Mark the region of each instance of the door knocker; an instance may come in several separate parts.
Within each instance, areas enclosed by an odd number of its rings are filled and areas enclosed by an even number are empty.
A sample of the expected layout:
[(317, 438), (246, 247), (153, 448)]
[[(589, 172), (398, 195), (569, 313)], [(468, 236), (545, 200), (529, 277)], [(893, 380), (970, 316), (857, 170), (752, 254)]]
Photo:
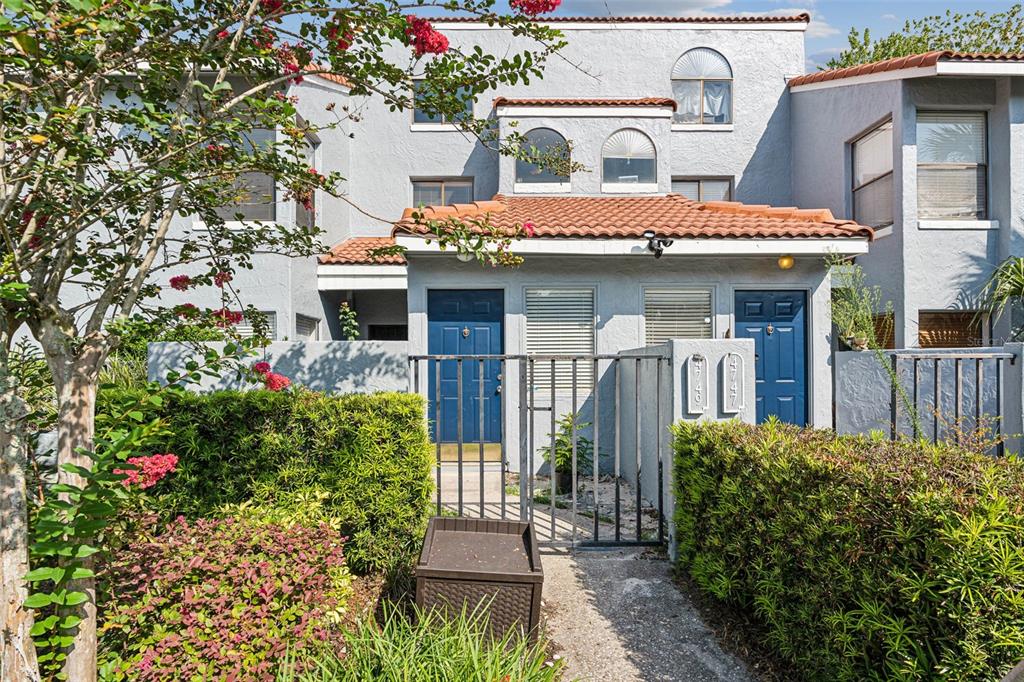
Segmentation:
[(463, 338), (468, 338), (470, 334), (470, 330), (468, 327), (464, 327), (462, 331), (462, 334)]
[(774, 331), (774, 326), (770, 323), (769, 323), (766, 328), (766, 332), (768, 336), (772, 335)]

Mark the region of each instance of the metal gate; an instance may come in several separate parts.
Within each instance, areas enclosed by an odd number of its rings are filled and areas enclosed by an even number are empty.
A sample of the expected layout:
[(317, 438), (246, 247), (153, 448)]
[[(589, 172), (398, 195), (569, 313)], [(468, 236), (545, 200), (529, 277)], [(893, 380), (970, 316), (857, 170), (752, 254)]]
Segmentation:
[(429, 400), (428, 421), (435, 454), (436, 514), (533, 521), (539, 538), (547, 545), (568, 546), (661, 545), (665, 541), (666, 454), (670, 416), (669, 358), (660, 354), (624, 354), (616, 355), (422, 355), (410, 357), (411, 390)]

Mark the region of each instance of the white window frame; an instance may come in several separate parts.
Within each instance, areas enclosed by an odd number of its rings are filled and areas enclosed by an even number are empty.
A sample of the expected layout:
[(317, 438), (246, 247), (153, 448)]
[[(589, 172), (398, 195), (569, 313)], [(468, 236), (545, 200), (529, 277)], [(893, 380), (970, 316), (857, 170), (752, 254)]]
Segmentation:
[(648, 292), (658, 290), (685, 293), (694, 293), (707, 294), (709, 299), (709, 318), (710, 331), (707, 339), (717, 339), (716, 300), (716, 288), (713, 286), (697, 284), (667, 283), (652, 283), (641, 287), (640, 303), (641, 313), (641, 338), (645, 347), (657, 343), (662, 343), (666, 341), (652, 342), (648, 339), (647, 328), (647, 298)]
[[(729, 185), (728, 196), (724, 201), (735, 201), (735, 178), (732, 176), (675, 176), (671, 179), (673, 185), (678, 182), (694, 182), (698, 183), (698, 194), (699, 198), (696, 201), (702, 202), (707, 200), (703, 198), (704, 191), (703, 186), (704, 182), (728, 182)], [(676, 193), (673, 188), (673, 193)]]
[[(645, 131), (635, 128), (621, 128), (614, 131), (607, 137), (602, 145), (600, 154), (601, 174), (601, 193), (618, 194), (652, 194), (658, 192), (659, 165), (659, 153), (653, 137)], [(605, 147), (612, 138), (620, 133), (627, 131), (632, 131), (644, 136), (650, 142), (654, 152), (653, 160), (654, 166), (654, 183), (627, 183), (607, 182), (605, 176)]]
[(419, 208), (414, 199), (416, 183), (441, 183), (442, 202), (436, 205), (444, 206), (451, 205), (445, 200), (446, 189), (445, 187), (447, 183), (469, 183), (471, 194), (471, 203), (475, 198), (475, 179), (473, 176), (463, 177), (439, 176), (437, 177), (412, 177), (409, 184), (411, 197), (408, 205), (414, 208)]
[[(560, 351), (556, 354), (575, 355), (595, 355), (598, 347), (597, 331), (598, 311), (598, 291), (595, 285), (582, 284), (577, 286), (568, 286), (564, 284), (549, 285), (535, 284), (523, 288), (523, 348), (526, 355), (531, 355), (529, 300), (531, 292), (543, 291), (564, 292), (576, 291), (580, 292), (587, 291), (591, 294), (590, 349), (585, 351)], [(594, 381), (592, 363), (577, 363), (577, 391), (587, 391), (593, 389)], [(560, 395), (563, 399), (570, 395), (563, 382), (565, 372), (571, 373), (571, 362), (556, 363), (556, 400)], [(551, 382), (538, 381), (534, 385), (535, 397), (542, 399), (549, 398), (551, 391)], [(535, 377), (542, 371), (550, 372), (550, 362), (538, 361), (534, 365)], [(545, 371), (541, 365), (548, 365)]]
[[(519, 159), (514, 159), (513, 168), (513, 191), (518, 194), (541, 193), (560, 193), (571, 192), (571, 172), (564, 182), (549, 182), (539, 183), (521, 182), (519, 179)], [(564, 144), (568, 145), (568, 141), (562, 133), (548, 126), (538, 126), (525, 133), (526, 135), (539, 130), (544, 130), (552, 132), (560, 136)], [(571, 167), (571, 149), (569, 161)]]
[[(728, 67), (731, 74), (729, 78), (718, 77), (710, 78), (683, 78), (672, 76), (671, 81), (699, 82), (700, 86), (699, 99), (700, 103), (700, 120), (696, 122), (687, 122), (677, 121), (673, 114), (672, 130), (732, 130), (735, 122), (735, 74), (731, 62), (719, 50), (705, 46), (696, 46), (685, 51), (677, 60), (673, 68), (689, 53), (695, 50), (709, 50), (719, 55)], [(708, 123), (704, 122), (704, 91), (705, 81), (720, 82), (729, 82), (729, 97), (730, 105), (728, 121), (719, 123), (712, 122)]]
[(313, 323), (313, 334), (309, 337), (303, 337), (302, 340), (311, 341), (320, 341), (321, 319), (299, 313), (296, 313), (295, 320), (295, 336), (297, 341), (299, 338), (299, 323), (301, 318), (302, 319)]
[[(413, 79), (412, 98), (412, 105), (410, 108), (409, 118), (411, 130), (422, 132), (445, 132), (458, 131), (462, 129), (458, 123), (447, 120), (447, 118), (444, 114), (440, 114), (440, 121), (419, 122), (415, 120), (417, 108), (416, 101), (416, 84), (425, 79)], [(467, 110), (468, 114), (473, 118), (475, 115), (475, 102), (471, 102)]]
[(992, 229), (991, 182), (991, 142), (989, 114), (987, 110), (971, 109), (958, 110), (954, 109), (918, 109), (915, 113), (915, 127), (921, 114), (981, 114), (984, 122), (985, 159), (984, 163), (923, 163), (918, 159), (916, 166), (916, 181), (920, 184), (920, 168), (984, 168), (985, 199), (982, 216), (967, 217), (945, 216), (920, 217), (920, 192), (917, 190), (919, 229), (950, 229), (955, 222), (964, 225), (966, 229)]

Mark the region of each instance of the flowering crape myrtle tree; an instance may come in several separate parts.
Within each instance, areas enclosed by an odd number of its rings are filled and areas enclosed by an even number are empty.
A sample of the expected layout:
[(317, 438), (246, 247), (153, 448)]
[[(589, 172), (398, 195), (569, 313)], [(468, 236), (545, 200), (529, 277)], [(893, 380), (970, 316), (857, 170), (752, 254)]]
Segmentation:
[[(0, 43), (0, 438), (0, 680), (38, 679), (38, 668), (30, 636), (32, 617), (25, 609), (28, 536), (24, 471), (27, 455), (27, 410), (11, 371), (9, 350), (17, 334), (30, 333), (42, 348), (56, 394), (59, 485), (83, 487), (94, 436), (94, 409), (99, 371), (117, 342), (108, 322), (135, 314), (201, 316), (229, 327), (242, 317), (238, 305), (203, 311), (191, 306), (161, 311), (158, 298), (161, 287), (219, 286), (228, 300), (231, 271), (251, 266), (253, 254), (261, 252), (307, 256), (323, 251), (315, 228), (265, 222), (226, 226), (218, 208), (243, 199), (245, 173), (268, 173), (289, 197), (303, 203), (316, 190), (336, 194), (342, 178), (310, 169), (303, 148), (306, 133), (341, 124), (347, 108), (327, 106), (322, 125), (298, 120), (292, 85), (320, 73), (345, 78), (352, 96), (382, 97), (395, 110), (412, 106), (412, 80), (417, 78), (422, 107), (446, 115), (503, 153), (516, 153), (517, 139), (498, 140), (485, 122), (458, 119), (466, 98), (540, 75), (545, 60), (563, 45), (559, 33), (532, 19), (558, 6), (560, 0), (511, 0), (511, 12), (499, 15), (492, 0), (158, 0), (142, 3), (126, 0), (3, 0)], [(70, 618), (63, 675), (77, 682), (96, 678), (96, 604), (91, 569), (78, 567), (76, 588), (88, 596), (83, 604), (63, 604)], [(478, 16), (515, 34), (525, 51), (494, 56), (480, 49), (458, 50), (422, 15), (426, 6)], [(507, 245), (495, 249), (476, 235), (470, 245), (458, 245), (465, 235), (439, 224), (434, 233), (441, 242), (476, 251), (485, 259), (507, 262)], [(183, 229), (175, 217), (198, 216), (204, 230)], [(277, 131), (271, 143), (255, 143), (256, 132)], [(182, 279), (181, 267), (202, 272)]]

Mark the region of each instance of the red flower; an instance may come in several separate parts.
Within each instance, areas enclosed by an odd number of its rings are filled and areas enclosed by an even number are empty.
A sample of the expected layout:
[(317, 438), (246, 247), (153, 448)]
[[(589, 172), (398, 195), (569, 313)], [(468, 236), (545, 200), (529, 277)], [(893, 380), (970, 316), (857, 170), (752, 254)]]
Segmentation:
[(225, 39), (229, 36), (229, 32), (226, 30), (222, 30), (216, 34), (217, 39), (221, 40)]
[(509, 4), (511, 8), (524, 14), (529, 16), (533, 16), (554, 11), (561, 3), (561, 0), (510, 0)]
[(266, 389), (275, 392), (283, 390), (289, 387), (291, 382), (289, 378), (283, 375), (272, 372), (268, 372), (264, 376), (265, 385)]
[(531, 238), (535, 235), (536, 226), (532, 221), (528, 221), (523, 224), (523, 229), (527, 236)]
[(187, 275), (178, 275), (170, 278), (169, 283), (172, 288), (179, 291), (186, 291), (192, 284), (191, 278)]
[(128, 458), (127, 462), (136, 468), (130, 469), (115, 469), (113, 473), (127, 476), (121, 481), (126, 488), (137, 484), (142, 489), (152, 487), (169, 473), (175, 470), (179, 458), (173, 453)]
[(226, 283), (232, 281), (232, 273), (225, 271), (219, 271), (214, 276), (214, 284), (218, 287), (223, 288)]
[(232, 311), (226, 308), (220, 308), (222, 309), (212, 311), (210, 315), (214, 318), (216, 326), (225, 327), (239, 324), (243, 319), (243, 314), (238, 311)]
[(273, 14), (278, 12), (282, 9), (284, 4), (283, 0), (261, 0), (260, 4), (264, 12), (268, 14)]
[(261, 361), (254, 364), (252, 368), (254, 372), (263, 375), (268, 375), (271, 371), (271, 364), (265, 361)]
[(427, 54), (441, 54), (447, 51), (449, 47), (448, 39), (442, 34), (436, 31), (428, 20), (412, 15), (406, 16), (407, 26), (405, 31), (418, 57)]
[(198, 314), (198, 309), (193, 303), (185, 303), (175, 307), (174, 311), (179, 317), (186, 318), (191, 318)]
[(354, 41), (354, 32), (350, 30), (341, 31), (338, 26), (333, 26), (328, 29), (328, 38), (335, 46), (336, 50), (340, 52), (347, 51), (351, 46)]

